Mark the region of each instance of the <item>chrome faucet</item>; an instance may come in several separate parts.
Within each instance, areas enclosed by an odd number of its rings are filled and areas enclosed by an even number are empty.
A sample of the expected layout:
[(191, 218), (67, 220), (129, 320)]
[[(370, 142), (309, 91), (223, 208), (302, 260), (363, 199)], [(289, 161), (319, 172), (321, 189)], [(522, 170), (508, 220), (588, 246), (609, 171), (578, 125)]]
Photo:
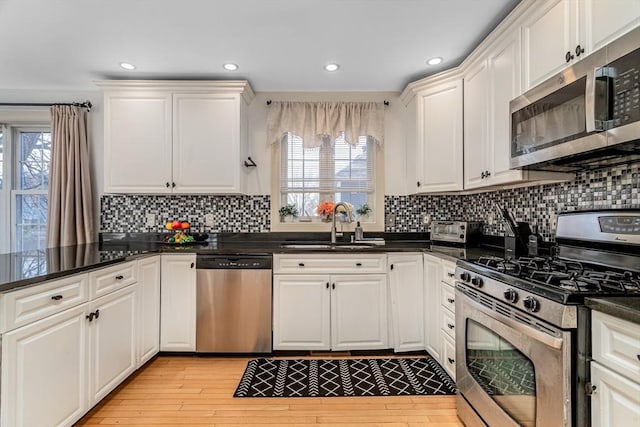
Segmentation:
[(331, 243), (334, 244), (336, 243), (337, 232), (336, 231), (336, 216), (338, 207), (341, 206), (344, 208), (347, 214), (347, 222), (351, 223), (351, 215), (349, 214), (349, 210), (347, 206), (344, 202), (340, 202), (336, 204), (335, 205), (333, 211), (332, 219), (331, 238)]

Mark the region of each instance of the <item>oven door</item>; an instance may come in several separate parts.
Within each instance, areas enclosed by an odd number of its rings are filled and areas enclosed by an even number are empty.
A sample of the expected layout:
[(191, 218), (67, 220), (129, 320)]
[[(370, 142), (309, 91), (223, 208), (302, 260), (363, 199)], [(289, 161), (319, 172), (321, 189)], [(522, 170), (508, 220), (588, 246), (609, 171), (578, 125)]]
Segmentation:
[[(523, 312), (484, 295), (460, 283), (456, 283), (456, 364), (459, 405), (458, 413), (468, 426), (482, 425), (475, 414), (476, 412), (488, 426), (505, 426), (550, 427), (571, 425), (571, 332), (559, 330), (536, 319)], [(460, 410), (462, 405), (469, 405), (476, 411)]]

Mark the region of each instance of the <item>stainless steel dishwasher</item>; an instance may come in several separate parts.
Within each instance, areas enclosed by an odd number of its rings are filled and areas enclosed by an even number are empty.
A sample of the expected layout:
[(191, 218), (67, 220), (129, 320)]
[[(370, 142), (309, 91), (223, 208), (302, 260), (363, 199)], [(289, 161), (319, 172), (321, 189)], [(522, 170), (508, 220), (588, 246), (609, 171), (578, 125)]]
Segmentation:
[(267, 353), (272, 351), (272, 255), (242, 255), (238, 256), (218, 255), (198, 255), (196, 259), (197, 279), (197, 312), (196, 335), (196, 352), (237, 353)]

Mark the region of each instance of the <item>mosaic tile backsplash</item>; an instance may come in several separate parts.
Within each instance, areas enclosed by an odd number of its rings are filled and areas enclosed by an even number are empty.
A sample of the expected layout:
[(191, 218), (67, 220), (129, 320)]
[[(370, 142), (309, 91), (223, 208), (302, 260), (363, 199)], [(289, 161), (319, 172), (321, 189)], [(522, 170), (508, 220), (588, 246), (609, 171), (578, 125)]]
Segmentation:
[[(590, 209), (627, 208), (640, 209), (640, 162), (598, 170), (578, 173), (575, 180), (570, 182), (465, 195), (385, 196), (385, 215), (395, 214), (395, 225), (386, 227), (386, 232), (428, 232), (428, 227), (422, 223), (424, 215), (429, 214), (432, 219), (454, 219), (477, 220), (484, 222), (483, 233), (489, 235), (504, 235), (504, 225), (495, 208), (495, 204), (499, 203), (512, 211), (518, 221), (525, 221), (536, 227), (545, 240), (551, 241), (555, 232), (552, 224), (558, 212)], [(266, 232), (270, 230), (270, 199), (269, 195), (251, 196), (163, 195), (103, 195), (101, 199), (101, 232), (162, 232), (164, 220), (172, 219), (188, 220), (202, 232)], [(214, 213), (214, 227), (203, 227), (205, 213)], [(158, 225), (152, 227), (146, 226), (146, 217), (148, 213), (155, 214)]]
[(536, 227), (545, 240), (552, 241), (555, 232), (553, 221), (558, 212), (597, 209), (640, 209), (640, 163), (632, 163), (599, 170), (578, 173), (575, 180), (570, 182), (480, 193), (468, 195), (422, 196), (385, 196), (385, 212), (396, 214), (395, 227), (387, 227), (387, 231), (408, 232), (427, 231), (427, 226), (423, 224), (424, 214), (430, 214), (433, 219), (443, 220), (451, 219), (475, 220), (484, 222), (483, 233), (487, 235), (504, 235), (504, 225), (494, 205), (499, 203), (511, 211), (518, 221), (527, 222)]
[[(101, 199), (101, 232), (159, 232), (164, 231), (164, 223), (169, 220), (179, 219), (190, 222), (194, 230), (206, 232), (264, 232), (270, 230), (270, 196), (245, 196), (235, 195), (223, 196), (201, 195), (103, 195)], [(157, 226), (146, 226), (146, 214), (155, 214)], [(204, 216), (210, 213), (214, 214), (214, 227), (206, 227)]]

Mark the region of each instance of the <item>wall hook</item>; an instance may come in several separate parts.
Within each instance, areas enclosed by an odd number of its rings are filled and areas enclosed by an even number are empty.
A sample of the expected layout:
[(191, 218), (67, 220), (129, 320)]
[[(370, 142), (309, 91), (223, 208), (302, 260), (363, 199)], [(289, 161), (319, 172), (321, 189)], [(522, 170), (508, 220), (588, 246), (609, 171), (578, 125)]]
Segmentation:
[(253, 161), (251, 157), (247, 157), (247, 160), (244, 161), (244, 166), (247, 167), (257, 167), (257, 164)]

